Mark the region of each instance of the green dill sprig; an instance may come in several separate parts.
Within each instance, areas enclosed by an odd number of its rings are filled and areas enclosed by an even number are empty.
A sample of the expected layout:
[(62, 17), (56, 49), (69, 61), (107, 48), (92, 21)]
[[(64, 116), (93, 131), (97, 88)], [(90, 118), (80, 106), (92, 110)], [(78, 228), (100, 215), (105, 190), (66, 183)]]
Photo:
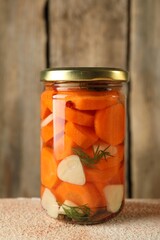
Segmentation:
[(108, 150), (108, 148), (111, 146), (107, 146), (104, 150), (98, 149), (101, 147), (98, 145), (95, 151), (93, 147), (92, 146), (93, 152), (93, 157), (90, 156), (79, 147), (73, 148), (72, 149), (74, 153), (74, 154), (78, 155), (83, 165), (88, 166), (86, 167), (90, 167), (92, 168), (96, 164), (103, 158), (106, 160), (107, 155), (108, 156), (111, 156), (112, 158), (112, 156)]
[(73, 220), (78, 221), (85, 221), (89, 220), (89, 219), (91, 215), (91, 210), (87, 205), (75, 206), (69, 206), (65, 204), (63, 204), (62, 207), (66, 215)]

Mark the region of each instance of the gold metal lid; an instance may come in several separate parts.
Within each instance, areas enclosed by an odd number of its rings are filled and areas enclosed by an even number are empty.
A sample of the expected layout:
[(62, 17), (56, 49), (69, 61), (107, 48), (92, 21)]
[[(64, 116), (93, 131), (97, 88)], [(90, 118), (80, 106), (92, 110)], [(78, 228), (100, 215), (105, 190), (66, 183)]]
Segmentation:
[(41, 76), (40, 77), (41, 81), (59, 82), (82, 81), (95, 81), (99, 80), (112, 81), (116, 81), (114, 80), (125, 82), (123, 81), (128, 81), (128, 72), (121, 69), (115, 68), (95, 67), (79, 67), (75, 68), (49, 68), (41, 72)]

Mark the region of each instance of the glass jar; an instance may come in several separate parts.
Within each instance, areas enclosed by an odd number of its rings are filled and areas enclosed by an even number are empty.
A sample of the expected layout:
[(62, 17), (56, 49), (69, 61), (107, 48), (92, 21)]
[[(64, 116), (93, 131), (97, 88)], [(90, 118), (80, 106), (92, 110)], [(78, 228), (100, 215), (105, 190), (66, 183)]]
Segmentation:
[(126, 99), (127, 93), (126, 88), (128, 77), (128, 73), (120, 69), (102, 68), (58, 68), (44, 70), (41, 74), (41, 79), (44, 83), (44, 90), (41, 95), (41, 202), (43, 207), (51, 217), (73, 223), (84, 224), (93, 224), (106, 221), (119, 213), (124, 205), (124, 197), (125, 193), (124, 182), (125, 135), (126, 109)]

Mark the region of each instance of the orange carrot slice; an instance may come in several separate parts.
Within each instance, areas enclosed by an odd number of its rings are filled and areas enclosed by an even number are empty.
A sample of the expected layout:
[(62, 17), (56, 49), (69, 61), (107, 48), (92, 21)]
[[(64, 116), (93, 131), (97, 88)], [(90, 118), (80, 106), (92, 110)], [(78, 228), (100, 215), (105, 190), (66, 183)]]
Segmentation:
[[(41, 128), (41, 136), (44, 142), (47, 142), (55, 137), (60, 134), (64, 132), (65, 125), (65, 121), (64, 120), (59, 118), (55, 118), (54, 121), (49, 122), (48, 124)], [(43, 121), (42, 124), (44, 121), (43, 119)]]
[(41, 102), (41, 108), (40, 115), (42, 120), (46, 118), (47, 116), (51, 114), (51, 111), (47, 108), (43, 102)]
[(106, 185), (106, 183), (100, 182), (95, 182), (94, 185), (101, 196), (101, 198), (103, 201), (103, 207), (106, 207), (106, 199), (104, 193), (104, 189)]
[(74, 96), (68, 96), (66, 99), (66, 101), (69, 101), (73, 103), (74, 108), (81, 110), (96, 110), (105, 108), (117, 103), (118, 103), (119, 96), (117, 92), (113, 91), (108, 91), (107, 93), (106, 91), (104, 95), (99, 95), (98, 96), (97, 91), (95, 95), (91, 95), (90, 93), (86, 95)]
[(94, 122), (94, 116), (91, 115), (77, 110), (67, 107), (66, 106), (65, 112), (65, 116), (66, 120), (70, 121), (77, 124), (85, 126), (93, 126)]
[(58, 138), (54, 138), (54, 154), (57, 161), (61, 160), (70, 155), (73, 154), (72, 149), (75, 145), (75, 144), (71, 138), (65, 134)]
[(45, 142), (44, 141), (42, 146), (45, 147), (53, 148), (53, 139), (52, 137), (49, 141)]
[(53, 150), (49, 148), (45, 147), (44, 147), (41, 152), (41, 180), (42, 184), (46, 187), (51, 188), (57, 184), (58, 183), (57, 170), (57, 164), (53, 156)]
[(119, 167), (121, 163), (122, 159), (123, 161), (124, 151), (124, 145), (122, 144), (115, 146), (117, 151), (116, 154), (110, 157), (108, 157), (105, 159), (101, 159), (95, 166), (96, 168), (100, 170), (104, 170), (116, 167), (118, 166)]
[(125, 133), (125, 114), (124, 107), (121, 103), (117, 103), (119, 104), (114, 105), (103, 110), (98, 110), (95, 116), (95, 130), (98, 137), (107, 143), (111, 145), (117, 145), (123, 142)]
[(89, 183), (82, 186), (68, 183), (64, 182), (62, 182), (57, 188), (55, 191), (56, 196), (58, 201), (62, 203), (66, 200), (66, 199), (71, 201), (78, 205), (83, 205), (87, 204), (88, 207), (93, 208), (97, 207), (101, 207), (103, 203), (100, 195), (96, 188), (91, 184)]
[(43, 105), (47, 108), (52, 112), (53, 112), (53, 94), (54, 96), (57, 92), (54, 90), (46, 90), (48, 91), (44, 91), (41, 95), (41, 101), (42, 107)]
[(124, 184), (124, 163), (123, 163), (118, 170), (117, 174), (108, 182), (111, 184)]
[(96, 142), (98, 138), (93, 130), (87, 127), (80, 126), (71, 122), (67, 122), (66, 124), (65, 131), (68, 136), (71, 137), (74, 142), (79, 146), (85, 149), (86, 149), (92, 145)]
[(49, 140), (53, 138), (53, 121), (51, 122), (47, 125), (46, 126), (41, 128), (41, 136), (44, 142), (48, 142)]
[(113, 166), (115, 167), (111, 167), (109, 168), (104, 170), (100, 170), (95, 168), (96, 169), (92, 168), (93, 169), (85, 167), (84, 168), (86, 177), (86, 181), (89, 182), (94, 183), (92, 184), (100, 183), (104, 184), (104, 185), (108, 183), (113, 177), (117, 172), (119, 168), (119, 166), (117, 165)]
[(46, 118), (41, 121), (41, 127), (45, 127), (47, 125), (51, 122), (53, 121), (53, 115), (51, 112), (51, 114), (46, 117)]
[[(107, 159), (101, 159), (98, 163), (94, 165), (94, 168), (92, 168), (84, 167), (86, 178), (87, 182), (92, 182), (96, 187), (98, 183), (99, 184), (103, 186), (110, 182), (110, 181), (118, 172), (123, 161), (124, 147), (123, 145), (119, 145), (115, 147), (117, 151), (115, 155), (116, 156), (105, 158)], [(85, 150), (88, 151), (88, 150), (89, 149)]]

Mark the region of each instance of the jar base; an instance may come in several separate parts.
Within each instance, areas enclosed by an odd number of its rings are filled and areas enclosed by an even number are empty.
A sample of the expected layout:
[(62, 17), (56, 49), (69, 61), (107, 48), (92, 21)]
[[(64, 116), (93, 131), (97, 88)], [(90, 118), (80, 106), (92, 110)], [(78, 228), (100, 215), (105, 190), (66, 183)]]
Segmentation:
[(87, 220), (81, 221), (74, 220), (70, 218), (65, 215), (60, 214), (58, 217), (58, 220), (69, 223), (73, 224), (84, 225), (94, 225), (106, 222), (118, 215), (122, 210), (124, 206), (124, 201), (123, 201), (121, 206), (119, 210), (115, 213), (108, 212), (106, 209), (107, 208), (102, 208), (102, 209), (97, 211), (94, 215)]

